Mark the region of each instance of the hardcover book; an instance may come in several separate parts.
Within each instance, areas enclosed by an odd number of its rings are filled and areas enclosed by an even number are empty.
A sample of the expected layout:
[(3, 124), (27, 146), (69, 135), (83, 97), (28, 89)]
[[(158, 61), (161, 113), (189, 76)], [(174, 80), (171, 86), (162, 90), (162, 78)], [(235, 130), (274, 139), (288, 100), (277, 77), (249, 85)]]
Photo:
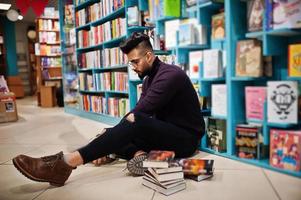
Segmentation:
[(266, 101), (266, 95), (267, 97), (266, 91), (266, 87), (259, 87), (247, 86), (249, 87), (245, 87), (245, 92), (246, 118), (248, 120), (263, 120), (264, 118), (264, 104)]
[[(176, 179), (167, 180), (163, 181), (158, 181), (154, 175), (147, 169), (144, 174), (143, 178), (144, 178), (151, 181), (161, 185), (167, 188), (172, 186), (173, 185), (174, 185), (185, 182), (184, 178), (183, 177)], [(151, 168), (154, 170), (157, 168)], [(179, 172), (183, 172), (182, 170)]]
[(200, 159), (192, 158), (190, 159), (180, 159), (175, 162), (177, 162), (183, 167), (183, 171), (185, 176), (193, 176), (204, 175), (208, 175), (213, 174), (213, 168), (214, 160), (206, 159)]
[(209, 148), (218, 152), (225, 152), (226, 150), (226, 120), (221, 119), (209, 118), (208, 117), (207, 134), (208, 135), (207, 140), (208, 148)]
[(266, 158), (268, 153), (268, 145), (264, 145), (263, 143), (262, 126), (247, 124), (238, 124), (236, 128), (236, 155), (241, 158), (252, 159), (259, 159)]
[(189, 74), (190, 78), (195, 79), (199, 79), (200, 74), (199, 73), (199, 65), (201, 61), (202, 63), (203, 53), (202, 51), (190, 51), (189, 54)]
[(177, 31), (179, 30), (180, 20), (176, 19), (178, 20), (170, 20), (165, 22), (165, 47), (168, 49), (172, 48), (177, 46)]
[(183, 178), (166, 181), (162, 181), (160, 182), (153, 176), (152, 176), (150, 172), (146, 171), (144, 176), (143, 177), (144, 180), (154, 183), (162, 187), (163, 188), (167, 189), (177, 186), (177, 185), (185, 183), (185, 179)]
[(193, 24), (189, 23), (181, 23), (179, 26), (179, 45), (182, 46), (191, 45), (195, 43), (194, 38), (194, 29)]
[(268, 92), (267, 101), (268, 122), (274, 123), (291, 124), (297, 124), (298, 122), (298, 82), (296, 81), (268, 81), (267, 84), (267, 88)]
[(300, 163), (301, 141), (301, 131), (299, 130), (293, 131), (295, 130), (280, 130), (272, 129), (270, 132), (270, 165), (271, 165), (278, 168), (286, 169), (296, 171), (300, 171)]
[(217, 49), (211, 49), (207, 50), (204, 50), (203, 53), (203, 78), (218, 78), (223, 76), (222, 58), (222, 54), (221, 50)]
[(178, 179), (182, 179), (184, 178), (184, 174), (183, 171), (178, 171), (174, 172), (164, 173), (157, 174), (154, 170), (154, 168), (148, 168), (148, 172), (154, 177), (155, 177), (156, 180), (160, 182), (165, 181), (175, 180)]
[(253, 77), (259, 77), (263, 75), (262, 51), (261, 42), (257, 40), (242, 40), (237, 42), (236, 55), (236, 76)]
[(285, 1), (273, 0), (273, 27), (274, 29), (287, 28), (300, 28), (301, 26), (301, 2), (298, 0), (287, 0)]
[(153, 150), (149, 152), (146, 160), (143, 161), (143, 167), (148, 168), (168, 168), (169, 166), (169, 162), (175, 157), (175, 153), (172, 151), (171, 151)]
[(134, 7), (128, 7), (127, 13), (128, 19), (128, 26), (141, 26), (141, 21), (142, 23), (141, 17), (141, 13), (139, 11), (137, 6), (132, 6)]
[(264, 0), (252, 0), (247, 2), (247, 12), (248, 24), (247, 22), (248, 27), (248, 31), (252, 32), (254, 31), (258, 31), (262, 30), (263, 23), (264, 9)]
[(225, 37), (225, 13), (223, 12), (212, 16), (212, 24), (211, 22), (212, 28), (212, 39), (215, 40), (220, 39), (224, 39)]
[(212, 106), (211, 111), (212, 116), (225, 117), (227, 116), (227, 86), (224, 84), (213, 84), (212, 87), (212, 93), (211, 100)]
[(288, 48), (288, 73), (290, 77), (301, 77), (301, 44), (290, 44)]
[(166, 188), (159, 185), (155, 183), (145, 179), (143, 179), (142, 182), (143, 185), (158, 192), (167, 196), (168, 196), (182, 190), (186, 189), (186, 184), (185, 182), (177, 185), (175, 186), (170, 188)]

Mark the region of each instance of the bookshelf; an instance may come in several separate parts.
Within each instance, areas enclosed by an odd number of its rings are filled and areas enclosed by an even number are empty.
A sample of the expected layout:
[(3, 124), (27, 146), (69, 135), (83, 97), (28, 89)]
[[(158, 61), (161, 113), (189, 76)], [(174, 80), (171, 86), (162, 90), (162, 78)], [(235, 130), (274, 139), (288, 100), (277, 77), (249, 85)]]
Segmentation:
[(0, 32), (0, 75), (2, 75), (6, 76), (6, 71), (5, 58), (6, 60), (5, 55), (4, 40), (4, 39), (1, 29)]
[[(62, 75), (61, 49), (60, 44), (60, 29), (59, 20), (58, 16), (56, 16), (54, 11), (49, 15), (44, 15), (36, 19), (36, 27), (37, 37), (35, 45), (36, 65), (37, 75), (37, 101), (39, 106), (46, 107), (50, 107), (55, 106), (57, 101), (56, 92), (61, 87)], [(51, 101), (46, 100), (51, 98)]]
[[(181, 15), (177, 17), (161, 16), (151, 22), (155, 25), (159, 35), (165, 34), (165, 22), (176, 19), (196, 18), (199, 24), (207, 26), (207, 45), (191, 45), (183, 46), (179, 45), (179, 31), (176, 35), (176, 45), (166, 51), (154, 51), (158, 55), (175, 54), (177, 58), (176, 63), (186, 65), (189, 63), (189, 52), (194, 51), (213, 49), (217, 49), (223, 52), (224, 68), (224, 72), (223, 76), (215, 78), (208, 78), (204, 77), (203, 61), (199, 63), (199, 77), (191, 81), (199, 86), (199, 95), (210, 98), (212, 91), (212, 86), (218, 84), (224, 84), (227, 88), (227, 103), (225, 106), (227, 110), (226, 116), (212, 115), (212, 110), (210, 107), (201, 111), (203, 115), (226, 121), (226, 152), (218, 152), (208, 148), (207, 139), (207, 134), (202, 138), (200, 149), (207, 152), (228, 158), (251, 164), (301, 178), (301, 172), (281, 169), (270, 166), (268, 159), (257, 160), (255, 159), (243, 159), (236, 156), (235, 138), (236, 134), (236, 125), (240, 123), (255, 122), (261, 124), (263, 129), (263, 143), (269, 145), (269, 132), (271, 128), (296, 129), (300, 129), (301, 123), (295, 124), (289, 124), (269, 123), (267, 120), (267, 109), (265, 104), (264, 111), (265, 115), (263, 120), (259, 121), (247, 121), (246, 116), (244, 90), (246, 86), (266, 86), (267, 82), (271, 80), (294, 80), (301, 84), (301, 77), (288, 77), (287, 66), (287, 48), (288, 44), (301, 42), (300, 29), (284, 29), (266, 30), (264, 27), (262, 31), (252, 32), (247, 32), (247, 2), (239, 0), (230, 1), (226, 0), (222, 3), (211, 2), (203, 3), (199, 1), (194, 5), (190, 7), (186, 7), (186, 0), (181, 0)], [(127, 26), (127, 7), (134, 6), (138, 6), (139, 10), (149, 10), (148, 1), (138, 0), (125, 0), (123, 5), (114, 11), (94, 20), (88, 20), (86, 23), (75, 25), (76, 38), (78, 43), (79, 33), (91, 31), (90, 30), (121, 17), (125, 17), (125, 33), (116, 37), (84, 45), (76, 46), (74, 51), (78, 62), (76, 66), (73, 70), (74, 74), (78, 74), (80, 79), (87, 80), (92, 80), (100, 74), (117, 72), (130, 73), (124, 62), (114, 66), (97, 64), (93, 66), (89, 66), (81, 67), (81, 62), (79, 62), (79, 55), (106, 49), (112, 49), (118, 46), (121, 41), (135, 31), (145, 31), (147, 28), (139, 26)], [(120, 117), (112, 115), (107, 112), (110, 97), (126, 98), (129, 102), (130, 108), (134, 107), (137, 101), (137, 85), (141, 83), (140, 80), (128, 78), (128, 89), (125, 91), (116, 91), (111, 89), (95, 89), (88, 84), (82, 89), (79, 79), (78, 95), (78, 107), (74, 108), (67, 106), (65, 108), (66, 112), (72, 113), (81, 116), (113, 125), (120, 121)], [(264, 56), (273, 56), (273, 73), (271, 77), (235, 77), (236, 53), (236, 47), (237, 41), (249, 38), (255, 38), (262, 41), (262, 51)], [(221, 12), (224, 11), (225, 19), (224, 25), (225, 33), (225, 37), (216, 39), (211, 38), (212, 16)], [(92, 0), (75, 4), (74, 9), (75, 13), (91, 6), (100, 1), (93, 1)], [(98, 102), (97, 112), (92, 112), (88, 104), (83, 103), (93, 97), (101, 98), (96, 101)], [(60, 13), (63, 13), (63, 8), (65, 4), (61, 2), (60, 9)], [(265, 28), (267, 19), (265, 15), (263, 22)], [(63, 58), (63, 66), (65, 71), (66, 65)], [(61, 14), (61, 22), (64, 16)], [(71, 1), (62, 1), (67, 3)], [(62, 22), (60, 27), (63, 28)], [(98, 63), (98, 59), (94, 62)]]
[[(28, 36), (28, 49), (29, 69), (30, 79), (29, 77), (30, 85), (30, 94), (33, 95), (35, 94), (37, 90), (37, 86), (36, 82), (37, 78), (36, 58), (35, 53), (35, 39)], [(27, 32), (27, 34), (31, 35), (32, 32), (35, 33), (35, 27), (30, 27)]]
[[(259, 121), (250, 121), (246, 119), (245, 112), (245, 105), (244, 88), (247, 86), (266, 86), (267, 81), (276, 80), (294, 80), (300, 82), (300, 77), (288, 77), (287, 66), (287, 49), (289, 44), (293, 43), (297, 43), (301, 41), (300, 33), (300, 29), (288, 29), (266, 30), (264, 27), (262, 31), (252, 32), (247, 32), (247, 5), (246, 1), (233, 1), (225, 0), (224, 4), (226, 37), (224, 40), (211, 40), (211, 48), (221, 48), (226, 51), (226, 71), (225, 78), (209, 79), (200, 78), (200, 91), (201, 95), (211, 95), (211, 85), (222, 82), (226, 83), (227, 89), (227, 117), (225, 118), (227, 122), (227, 148), (226, 152), (217, 152), (207, 147), (207, 134), (202, 140), (200, 149), (207, 152), (228, 158), (255, 165), (301, 178), (301, 172), (275, 168), (269, 164), (269, 159), (255, 160), (257, 159), (244, 159), (236, 156), (235, 137), (235, 129), (237, 124), (250, 122), (262, 124), (263, 138), (264, 144), (269, 145), (270, 140), (269, 132), (271, 128), (290, 129), (295, 129), (300, 130), (300, 123), (288, 123), (284, 124), (274, 123), (269, 123), (267, 119), (267, 104), (264, 105), (264, 119)], [(272, 77), (235, 77), (236, 51), (236, 45), (237, 41), (249, 38), (255, 38), (262, 41), (263, 56), (272, 56), (273, 60), (273, 73)], [(198, 4), (192, 8), (189, 8), (189, 12), (196, 12), (200, 23), (209, 24), (210, 16), (217, 7), (212, 3), (207, 3), (203, 5)], [(265, 27), (266, 20), (265, 15), (263, 22)], [(200, 63), (201, 72), (202, 74), (202, 63)], [(218, 4), (220, 9), (220, 4)]]
[[(289, 44), (301, 42), (300, 29), (290, 29), (286, 28), (282, 29), (266, 30), (264, 27), (262, 31), (252, 32), (247, 32), (247, 2), (238, 0), (233, 1), (225, 0), (224, 3), (218, 3), (212, 2), (202, 3), (197, 1), (196, 5), (190, 7), (186, 7), (180, 18), (191, 17), (197, 18), (198, 22), (209, 27), (208, 32), (208, 45), (200, 46), (186, 46), (182, 47), (178, 45), (179, 41), (175, 47), (169, 50), (176, 54), (178, 63), (189, 63), (188, 55), (190, 51), (212, 49), (219, 49), (225, 52), (225, 73), (223, 77), (213, 78), (204, 78), (203, 62), (199, 63), (200, 72), (199, 77), (196, 81), (199, 85), (199, 92), (201, 96), (210, 97), (212, 93), (211, 85), (221, 84), (225, 84), (227, 88), (227, 116), (213, 116), (211, 108), (201, 110), (204, 116), (208, 116), (221, 120), (226, 120), (227, 129), (226, 142), (227, 150), (224, 152), (219, 152), (208, 148), (208, 138), (207, 134), (202, 138), (200, 150), (228, 158), (251, 164), (283, 173), (298, 177), (301, 177), (301, 172), (276, 168), (270, 165), (268, 158), (259, 160), (253, 159), (244, 159), (236, 156), (235, 138), (236, 136), (236, 124), (251, 122), (261, 124), (263, 133), (263, 143), (268, 146), (270, 142), (270, 130), (274, 128), (281, 129), (300, 130), (301, 124), (299, 118), (299, 123), (287, 123), (283, 124), (277, 123), (270, 123), (267, 119), (267, 104), (264, 105), (264, 119), (259, 121), (253, 120), (247, 120), (245, 114), (245, 103), (244, 90), (246, 86), (266, 86), (268, 81), (277, 80), (294, 80), (301, 84), (301, 77), (288, 77), (287, 66), (287, 49)], [(235, 77), (236, 51), (236, 45), (237, 41), (249, 38), (255, 38), (262, 41), (263, 56), (272, 56), (273, 60), (273, 73), (271, 77)], [(217, 14), (221, 10), (225, 11), (225, 38), (215, 39), (211, 39), (211, 20), (213, 15)], [(157, 28), (164, 33), (164, 23), (161, 23), (162, 17), (156, 21)], [(265, 15), (263, 20), (265, 28), (267, 19)]]
[(64, 108), (66, 110), (79, 110), (80, 103), (78, 83), (78, 73), (77, 66), (76, 49), (75, 22), (74, 7), (73, 1), (68, 0), (66, 1), (59, 1), (60, 26), (61, 32), (60, 31), (61, 42), (61, 46), (62, 64), (63, 68), (62, 70), (63, 74), (63, 78)]

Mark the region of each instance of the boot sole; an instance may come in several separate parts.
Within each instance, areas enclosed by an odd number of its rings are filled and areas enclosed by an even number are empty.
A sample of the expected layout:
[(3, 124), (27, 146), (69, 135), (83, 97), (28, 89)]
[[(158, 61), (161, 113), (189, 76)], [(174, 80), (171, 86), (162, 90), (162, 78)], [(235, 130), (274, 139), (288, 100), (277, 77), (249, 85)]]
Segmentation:
[(145, 154), (141, 155), (135, 157), (128, 161), (127, 166), (128, 171), (132, 174), (136, 176), (140, 176), (144, 175), (144, 173), (146, 169), (144, 168), (143, 167), (143, 162), (147, 157), (147, 155)]
[(64, 182), (63, 184), (61, 183), (50, 182), (50, 181), (42, 179), (37, 178), (31, 175), (24, 170), (23, 169), (14, 158), (12, 161), (13, 161), (13, 164), (18, 171), (26, 177), (31, 180), (39, 182), (49, 182), (49, 184), (53, 186), (60, 187), (64, 185)]

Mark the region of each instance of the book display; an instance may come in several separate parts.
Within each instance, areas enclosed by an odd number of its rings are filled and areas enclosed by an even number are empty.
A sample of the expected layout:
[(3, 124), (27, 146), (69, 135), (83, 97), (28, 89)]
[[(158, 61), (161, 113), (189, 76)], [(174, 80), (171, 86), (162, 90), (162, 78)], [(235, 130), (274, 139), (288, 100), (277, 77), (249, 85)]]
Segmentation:
[[(168, 0), (157, 1), (153, 0), (97, 1), (75, 1), (73, 10), (75, 19), (75, 29), (73, 33), (76, 37), (74, 54), (78, 64), (73, 63), (72, 73), (65, 73), (67, 78), (73, 76), (74, 91), (78, 92), (76, 99), (78, 105), (76, 109), (65, 108), (67, 112), (72, 113), (113, 125), (118, 123), (122, 115), (134, 107), (141, 93), (141, 81), (127, 65), (126, 59), (118, 49), (119, 43), (135, 31), (147, 32), (151, 36), (156, 55), (168, 55), (164, 59), (181, 67), (190, 77), (198, 93), (203, 115), (207, 117), (206, 133), (201, 142), (200, 149), (207, 152), (248, 163), (291, 175), (301, 177), (301, 170), (291, 170), (276, 164), (272, 165), (266, 149), (271, 146), (271, 130), (300, 131), (300, 86), (301, 82), (300, 67), (300, 45), (301, 41), (299, 19), (300, 2), (293, 0), (283, 2), (267, 0), (233, 1), (188, 1), (184, 0), (174, 1), (172, 6)], [(54, 37), (51, 35), (41, 35), (42, 39)], [(67, 66), (66, 62), (63, 57), (63, 67)], [(252, 123), (252, 127), (240, 127), (244, 125), (249, 126)], [(152, 25), (147, 27), (142, 25)]]
[[(300, 9), (301, 3), (293, 0), (284, 2), (264, 0), (240, 1), (226, 1), (224, 3), (211, 1), (185, 1), (190, 5), (186, 9), (190, 16), (198, 16), (198, 21), (202, 26), (211, 25), (208, 35), (209, 42), (207, 47), (210, 51), (201, 49), (203, 57), (199, 62), (200, 71), (199, 86), (200, 99), (211, 100), (206, 111), (201, 111), (210, 118), (205, 120), (207, 125), (206, 133), (202, 140), (200, 149), (207, 152), (259, 166), (295, 176), (301, 177), (301, 173), (298, 167), (298, 157), (291, 160), (291, 166), (285, 167), (281, 162), (279, 156), (272, 159), (268, 152), (272, 142), (272, 130), (279, 129), (288, 132), (300, 132), (301, 125), (300, 120), (300, 91), (301, 77), (299, 72), (300, 60), (300, 28), (297, 18)], [(184, 63), (187, 56), (185, 51), (177, 51), (176, 58)], [(210, 58), (206, 55), (206, 51), (210, 52), (221, 51), (215, 56), (214, 63), (209, 64)], [(290, 143), (291, 149), (299, 155), (301, 152)], [(222, 91), (222, 84), (225, 88)]]
[(57, 100), (56, 91), (61, 87), (62, 73), (61, 51), (60, 42), (60, 29), (58, 12), (53, 9), (55, 8), (49, 7), (50, 8), (45, 8), (44, 13), (42, 16), (36, 19), (37, 40), (35, 44), (36, 65), (37, 69), (37, 101), (39, 106), (46, 107), (52, 107), (57, 105)]

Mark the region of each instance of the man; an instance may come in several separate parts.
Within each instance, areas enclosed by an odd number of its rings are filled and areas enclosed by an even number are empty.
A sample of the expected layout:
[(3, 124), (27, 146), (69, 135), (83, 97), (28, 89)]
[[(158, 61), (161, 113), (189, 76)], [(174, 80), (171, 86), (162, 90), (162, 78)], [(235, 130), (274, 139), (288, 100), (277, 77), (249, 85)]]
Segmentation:
[(141, 166), (142, 162), (150, 150), (171, 150), (175, 152), (176, 157), (187, 157), (192, 155), (198, 147), (201, 138), (204, 132), (204, 121), (200, 111), (197, 95), (188, 76), (178, 67), (173, 65), (169, 65), (162, 62), (155, 56), (148, 36), (142, 33), (134, 33), (120, 45), (121, 50), (127, 55), (129, 66), (143, 79), (142, 94), (135, 108), (131, 111), (114, 127), (106, 129), (103, 134), (94, 139), (90, 143), (76, 151), (65, 155), (61, 152), (54, 155), (38, 158), (34, 158), (24, 155), (19, 155), (13, 159), (14, 166), (25, 176), (35, 181), (48, 182), (52, 185), (58, 186), (62, 186), (68, 178), (73, 170), (78, 166), (106, 156), (114, 153), (129, 160), (127, 166), (130, 172), (137, 175), (142, 175), (144, 170)]

